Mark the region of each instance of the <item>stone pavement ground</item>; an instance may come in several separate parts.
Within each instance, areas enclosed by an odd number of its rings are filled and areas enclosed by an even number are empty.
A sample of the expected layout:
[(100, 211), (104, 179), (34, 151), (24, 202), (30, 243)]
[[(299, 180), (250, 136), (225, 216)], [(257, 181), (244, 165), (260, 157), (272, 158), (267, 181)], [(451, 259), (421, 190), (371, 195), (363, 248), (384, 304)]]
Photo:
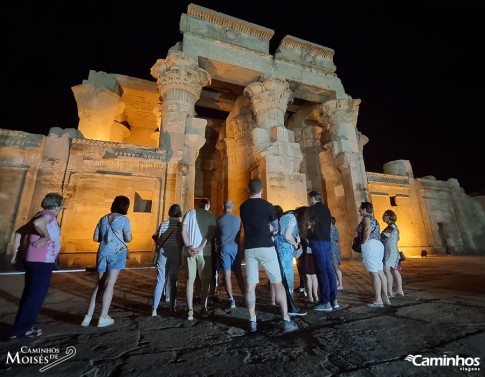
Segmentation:
[[(409, 259), (403, 263), (404, 297), (394, 298), (391, 306), (381, 309), (367, 308), (372, 296), (369, 277), (360, 260), (345, 260), (342, 265), (345, 289), (339, 293), (340, 309), (329, 313), (316, 312), (300, 298), (296, 300), (308, 310), (308, 315), (294, 318), (300, 328), (296, 333), (282, 334), (278, 308), (270, 306), (266, 275), (262, 272), (257, 294), (258, 333), (248, 333), (248, 313), (234, 278), (233, 282), (238, 308), (230, 310), (223, 287), (219, 289), (221, 301), (217, 303), (212, 316), (202, 320), (196, 306), (195, 321), (186, 321), (185, 301), (179, 300), (180, 313), (174, 317), (169, 316), (169, 307), (160, 308), (158, 317), (151, 317), (151, 300), (155, 279), (155, 269), (131, 269), (122, 272), (117, 284), (110, 314), (116, 322), (112, 327), (96, 328), (98, 308), (92, 326), (80, 327), (95, 278), (94, 272), (55, 272), (50, 291), (37, 322), (44, 334), (36, 339), (7, 340), (14, 318), (23, 286), (23, 275), (0, 275), (0, 357), (1, 361), (0, 376), (151, 376), (441, 376), (484, 376), (485, 348), (485, 257), (438, 256), (425, 259)], [(429, 362), (431, 357), (436, 358), (434, 362), (467, 362), (468, 371), (459, 366), (436, 366), (416, 365), (404, 359), (409, 355), (419, 364)], [(184, 297), (184, 288), (181, 283), (178, 297)]]

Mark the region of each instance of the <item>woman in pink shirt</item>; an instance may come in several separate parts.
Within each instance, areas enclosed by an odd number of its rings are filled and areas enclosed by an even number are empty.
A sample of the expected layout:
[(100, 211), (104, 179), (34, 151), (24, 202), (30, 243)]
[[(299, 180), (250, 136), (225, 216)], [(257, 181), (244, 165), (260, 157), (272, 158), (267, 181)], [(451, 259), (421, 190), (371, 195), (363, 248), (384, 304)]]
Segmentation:
[(31, 220), (28, 227), (21, 227), (29, 231), (25, 234), (16, 234), (15, 241), (18, 250), (21, 238), (27, 238), (27, 243), (26, 255), (24, 263), (25, 269), (25, 284), (12, 332), (10, 339), (25, 337), (35, 338), (41, 335), (42, 331), (34, 326), (49, 289), (52, 273), (55, 265), (55, 261), (60, 251), (60, 229), (56, 219), (64, 204), (64, 199), (60, 193), (48, 193), (43, 200), (41, 204), (43, 210), (37, 213)]

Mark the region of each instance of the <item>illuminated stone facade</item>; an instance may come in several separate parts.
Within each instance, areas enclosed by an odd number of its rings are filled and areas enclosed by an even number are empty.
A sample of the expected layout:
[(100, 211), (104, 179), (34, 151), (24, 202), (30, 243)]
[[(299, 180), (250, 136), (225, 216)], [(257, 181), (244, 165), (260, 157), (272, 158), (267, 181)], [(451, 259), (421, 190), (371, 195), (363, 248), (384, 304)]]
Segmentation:
[(383, 211), (391, 207), (397, 212), (402, 233), (400, 247), (409, 255), (418, 255), (422, 249), (437, 253), (484, 253), (484, 208), (466, 195), (456, 180), (440, 181), (430, 178), (414, 179), (409, 161), (393, 161), (384, 166), (384, 174), (366, 172), (363, 155), (364, 145), (370, 140), (357, 129), (360, 100), (346, 95), (333, 63), (334, 50), (289, 36), (282, 40), (274, 55), (269, 55), (269, 43), (274, 31), (195, 5), (189, 5), (187, 13), (182, 15), (180, 25), (183, 38), (151, 67), (152, 81), (115, 74), (91, 71), (87, 80), (72, 88), (80, 119), (77, 128), (51, 129), (48, 137), (15, 131), (0, 130), (0, 167), (2, 175), (0, 203), (6, 215), (1, 217), (0, 250), (11, 255), (13, 232), (38, 210), (43, 196), (50, 191), (62, 192), (68, 202), (59, 217), (62, 233), (62, 256), (68, 265), (82, 264), (81, 255), (94, 255), (97, 245), (92, 240), (92, 234), (99, 217), (108, 212), (115, 195), (127, 195), (132, 201), (129, 216), (133, 225), (134, 239), (130, 245), (135, 259), (153, 249), (151, 235), (172, 203), (179, 203), (186, 212), (202, 197), (211, 197), (213, 213), (221, 216), (223, 199), (234, 199), (237, 208), (247, 197), (247, 182), (255, 176), (264, 181), (264, 198), (286, 210), (307, 204), (306, 193), (313, 188), (322, 191), (340, 230), (343, 257), (355, 257), (349, 246), (359, 220), (357, 209), (361, 201), (369, 200), (374, 203), (379, 221)]

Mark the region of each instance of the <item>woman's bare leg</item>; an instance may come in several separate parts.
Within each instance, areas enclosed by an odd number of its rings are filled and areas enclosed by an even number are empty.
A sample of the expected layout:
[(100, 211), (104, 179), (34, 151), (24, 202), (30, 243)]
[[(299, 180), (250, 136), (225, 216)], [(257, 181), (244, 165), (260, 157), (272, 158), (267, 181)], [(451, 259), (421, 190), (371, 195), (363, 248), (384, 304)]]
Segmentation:
[(305, 275), (306, 279), (306, 283), (305, 288), (307, 295), (307, 297), (308, 301), (313, 302), (314, 302), (313, 294), (312, 281), (312, 275), (308, 274)]
[(390, 270), (392, 269), (389, 267), (385, 267), (384, 272), (386, 276), (387, 280), (387, 289), (388, 295), (389, 297), (393, 297), (393, 292), (392, 288), (393, 284), (393, 278)]
[(381, 280), (378, 272), (369, 272), (372, 281), (373, 289), (375, 294), (374, 301), (372, 301), (376, 304), (381, 304), (383, 303), (381, 293)]
[(88, 317), (92, 317), (94, 313), (96, 302), (97, 294), (99, 287), (103, 280), (102, 280), (104, 273), (105, 272), (99, 272), (98, 275), (98, 279), (96, 284), (91, 294), (88, 310), (87, 315)]
[(100, 317), (105, 318), (108, 314), (112, 299), (114, 290), (114, 286), (117, 280), (120, 270), (107, 270), (107, 276), (105, 288), (103, 296), (102, 305), (102, 309)]

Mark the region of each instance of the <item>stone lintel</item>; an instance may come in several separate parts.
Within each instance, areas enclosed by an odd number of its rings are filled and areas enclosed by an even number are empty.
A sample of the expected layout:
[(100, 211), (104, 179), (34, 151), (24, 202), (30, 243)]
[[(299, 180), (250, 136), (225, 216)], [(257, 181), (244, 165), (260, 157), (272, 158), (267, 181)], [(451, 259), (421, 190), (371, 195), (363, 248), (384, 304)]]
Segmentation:
[(72, 144), (75, 145), (85, 146), (89, 148), (89, 146), (98, 147), (103, 158), (124, 158), (148, 160), (154, 160), (165, 161), (166, 154), (164, 149), (160, 148), (147, 147), (136, 145), (132, 145), (124, 143), (116, 143), (105, 141), (86, 139), (76, 139), (72, 139)]
[(310, 67), (314, 67), (332, 73), (336, 72), (336, 67), (333, 62), (334, 50), (288, 35), (284, 37), (275, 53), (275, 59), (287, 60), (296, 62)]
[(124, 75), (117, 74), (113, 74), (120, 86), (124, 89), (129, 88), (142, 91), (158, 93), (158, 87), (156, 82), (137, 78)]
[(389, 184), (394, 184), (410, 186), (410, 181), (409, 177), (402, 176), (398, 175), (383, 174), (381, 173), (367, 172), (366, 174), (368, 182), (381, 182)]
[(0, 147), (7, 147), (23, 149), (35, 149), (39, 148), (44, 137), (43, 135), (26, 133), (26, 132), (3, 129), (0, 129)]
[(187, 14), (182, 14), (180, 24), (180, 31), (183, 33), (190, 33), (206, 39), (212, 39), (220, 41), (253, 50), (265, 53), (269, 53), (269, 42), (274, 34), (273, 30), (211, 10), (191, 3), (188, 7)]

